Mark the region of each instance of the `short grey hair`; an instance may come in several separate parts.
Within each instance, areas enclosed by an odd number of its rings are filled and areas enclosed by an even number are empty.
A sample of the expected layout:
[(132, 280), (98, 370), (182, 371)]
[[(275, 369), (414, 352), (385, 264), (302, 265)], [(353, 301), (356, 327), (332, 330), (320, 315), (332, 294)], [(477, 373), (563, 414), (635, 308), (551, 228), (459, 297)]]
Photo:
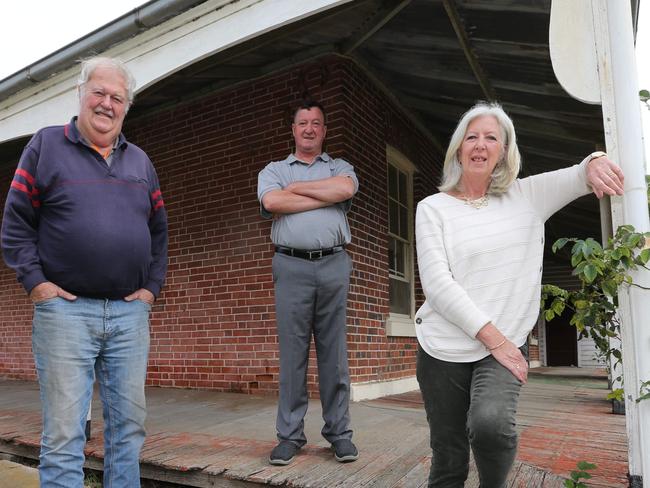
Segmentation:
[(442, 192), (455, 191), (461, 190), (460, 185), (463, 170), (458, 158), (458, 153), (469, 125), (476, 118), (486, 116), (494, 116), (501, 129), (505, 151), (503, 159), (498, 162), (491, 176), (491, 182), (487, 193), (496, 194), (505, 192), (517, 177), (521, 164), (521, 157), (517, 146), (515, 130), (511, 118), (506, 114), (501, 105), (495, 102), (480, 102), (475, 105), (462, 116), (452, 136), (447, 150), (443, 167), (443, 173), (441, 185), (437, 188)]
[(127, 91), (128, 105), (131, 105), (133, 101), (136, 81), (133, 75), (127, 67), (124, 62), (116, 58), (104, 57), (98, 56), (82, 60), (81, 65), (81, 71), (77, 83), (81, 96), (83, 87), (89, 80), (96, 69), (101, 68), (107, 68), (115, 70), (124, 78)]

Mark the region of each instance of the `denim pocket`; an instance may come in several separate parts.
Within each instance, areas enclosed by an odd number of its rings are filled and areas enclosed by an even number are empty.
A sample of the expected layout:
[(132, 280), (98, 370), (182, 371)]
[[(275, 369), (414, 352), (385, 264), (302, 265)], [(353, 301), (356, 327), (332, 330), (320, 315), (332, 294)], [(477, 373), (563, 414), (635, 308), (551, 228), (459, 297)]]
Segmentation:
[(54, 302), (58, 299), (61, 299), (61, 297), (57, 295), (57, 296), (52, 297), (40, 300), (36, 302), (33, 302), (34, 306), (37, 306), (50, 304)]
[(132, 301), (135, 302), (142, 304), (148, 309), (150, 310), (152, 308), (152, 304), (143, 300), (139, 299), (136, 298), (136, 299)]

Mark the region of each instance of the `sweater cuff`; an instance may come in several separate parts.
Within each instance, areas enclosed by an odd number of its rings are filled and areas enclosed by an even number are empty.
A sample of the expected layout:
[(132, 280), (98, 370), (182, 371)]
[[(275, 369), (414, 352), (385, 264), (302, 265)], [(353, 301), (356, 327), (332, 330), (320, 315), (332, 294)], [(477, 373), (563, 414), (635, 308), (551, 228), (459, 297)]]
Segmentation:
[(470, 337), (475, 338), (479, 331), (486, 325), (492, 321), (488, 315), (481, 312), (480, 315), (475, 316), (472, 321), (467, 323), (467, 324), (463, 329)]
[(588, 182), (587, 171), (588, 163), (592, 160), (591, 155), (585, 158), (578, 166), (580, 168), (579, 175), (580, 178), (584, 184), (585, 188), (587, 188), (587, 191), (593, 191), (592, 187)]
[(21, 282), (28, 295), (30, 294), (33, 288), (40, 284), (48, 281), (40, 268), (30, 272), (31, 273), (26, 274), (21, 278)]
[(153, 294), (155, 298), (158, 298), (162, 286), (155, 282), (150, 280), (142, 287), (145, 289), (149, 291)]

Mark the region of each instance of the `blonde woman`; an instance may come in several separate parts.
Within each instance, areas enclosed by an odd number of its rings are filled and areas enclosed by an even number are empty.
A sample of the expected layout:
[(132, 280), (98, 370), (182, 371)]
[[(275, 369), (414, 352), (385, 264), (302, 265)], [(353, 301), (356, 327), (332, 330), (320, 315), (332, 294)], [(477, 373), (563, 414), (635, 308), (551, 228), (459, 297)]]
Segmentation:
[(419, 272), (426, 300), (416, 315), (416, 330), (419, 343), (417, 376), (423, 396), (430, 430), (433, 455), (428, 487), (445, 488), (462, 487), (467, 476), (470, 445), (474, 455), (482, 488), (503, 488), (516, 454), (517, 440), (515, 417), (520, 388), (527, 380), (528, 367), (526, 339), (538, 317), (544, 242), (544, 222), (555, 212), (573, 200), (592, 191), (599, 197), (623, 193), (623, 173), (603, 152), (592, 153), (576, 166), (519, 179), (520, 157), (512, 121), (499, 105), (479, 103), (463, 115), (453, 135), (446, 155), (440, 192), (430, 196), (419, 203), (416, 216), (416, 237)]

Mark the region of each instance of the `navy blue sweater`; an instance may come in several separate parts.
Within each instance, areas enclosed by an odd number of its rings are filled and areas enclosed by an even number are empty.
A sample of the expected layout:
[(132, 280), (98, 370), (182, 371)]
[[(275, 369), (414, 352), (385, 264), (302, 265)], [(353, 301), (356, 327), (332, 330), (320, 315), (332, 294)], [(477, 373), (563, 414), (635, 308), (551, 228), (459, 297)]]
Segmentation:
[(109, 167), (102, 156), (82, 142), (74, 118), (69, 125), (44, 128), (36, 133), (23, 151), (5, 205), (1, 234), (2, 250), (6, 264), (15, 270), (18, 278), (28, 293), (38, 284), (49, 281), (74, 294), (87, 297), (120, 299), (140, 288), (146, 288), (157, 297), (163, 284), (167, 266), (167, 217), (155, 170), (146, 153), (120, 135)]

